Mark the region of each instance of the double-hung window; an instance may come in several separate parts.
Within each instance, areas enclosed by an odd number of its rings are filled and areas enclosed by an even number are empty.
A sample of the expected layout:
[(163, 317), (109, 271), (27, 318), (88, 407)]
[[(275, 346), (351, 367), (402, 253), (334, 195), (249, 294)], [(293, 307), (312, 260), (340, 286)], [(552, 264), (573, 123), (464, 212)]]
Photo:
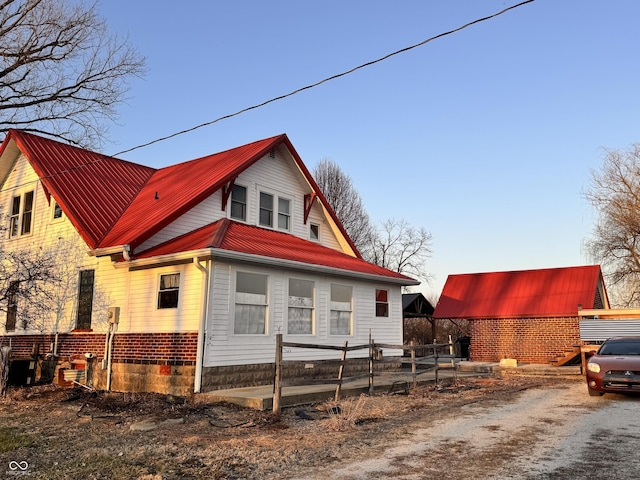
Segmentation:
[(12, 198), (10, 214), (9, 237), (15, 237), (30, 234), (32, 230), (34, 192), (32, 190), (21, 195), (17, 195)]
[(352, 287), (344, 285), (331, 284), (330, 320), (330, 335), (351, 335), (352, 299)]
[(231, 205), (230, 214), (231, 218), (237, 219), (242, 221), (246, 221), (247, 199), (247, 188), (243, 186), (239, 185), (234, 185), (232, 189), (231, 196)]
[(177, 308), (178, 306), (180, 281), (180, 273), (174, 273), (172, 274), (165, 274), (160, 276), (160, 279), (158, 295), (158, 309), (164, 309)]
[(266, 334), (268, 298), (268, 275), (245, 272), (236, 272), (236, 278), (235, 301), (234, 334)]
[[(260, 192), (259, 199), (259, 225), (271, 228), (276, 228), (280, 230), (290, 230), (291, 214), (291, 202), (288, 198), (277, 197), (270, 193)], [(275, 217), (276, 206), (277, 204), (277, 217)]]
[(285, 198), (278, 198), (278, 228), (281, 230), (290, 230), (290, 200)]
[(312, 281), (291, 278), (289, 281), (288, 304), (288, 313), (287, 334), (314, 334), (313, 324), (314, 312), (314, 282)]
[(380, 289), (375, 289), (376, 301), (376, 317), (388, 317), (389, 315), (388, 290)]
[(264, 192), (260, 192), (259, 219), (259, 224), (262, 226), (273, 227), (274, 196), (270, 194)]

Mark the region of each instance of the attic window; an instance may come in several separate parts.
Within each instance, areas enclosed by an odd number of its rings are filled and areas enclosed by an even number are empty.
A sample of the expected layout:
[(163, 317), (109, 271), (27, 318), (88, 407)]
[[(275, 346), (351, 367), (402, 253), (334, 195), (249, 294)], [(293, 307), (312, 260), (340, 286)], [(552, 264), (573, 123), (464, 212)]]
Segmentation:
[(63, 217), (63, 213), (61, 208), (58, 203), (54, 201), (52, 217), (53, 220), (58, 220), (62, 218)]
[(310, 239), (313, 240), (319, 240), (319, 233), (320, 229), (319, 225), (315, 224), (310, 224)]
[(238, 185), (234, 185), (231, 194), (231, 206), (230, 217), (236, 219), (246, 221), (247, 195), (247, 188), (243, 186)]
[(11, 203), (10, 216), (9, 236), (13, 237), (30, 234), (32, 230), (33, 208), (34, 193), (32, 190), (21, 195), (14, 196)]

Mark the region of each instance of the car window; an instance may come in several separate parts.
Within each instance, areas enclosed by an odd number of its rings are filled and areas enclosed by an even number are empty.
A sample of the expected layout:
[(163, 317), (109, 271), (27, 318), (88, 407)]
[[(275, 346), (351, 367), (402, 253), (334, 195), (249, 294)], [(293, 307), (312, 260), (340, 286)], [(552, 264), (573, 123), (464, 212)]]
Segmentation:
[(616, 341), (614, 342), (607, 342), (603, 344), (598, 353), (600, 355), (640, 355), (640, 341)]

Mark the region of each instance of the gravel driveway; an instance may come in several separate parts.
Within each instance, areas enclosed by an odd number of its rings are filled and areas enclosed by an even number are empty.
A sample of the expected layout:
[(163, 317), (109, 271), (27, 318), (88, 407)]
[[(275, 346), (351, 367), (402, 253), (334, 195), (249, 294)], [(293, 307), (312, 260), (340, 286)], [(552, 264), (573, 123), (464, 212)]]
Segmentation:
[(459, 479), (564, 479), (587, 478), (636, 479), (640, 476), (640, 458), (637, 454), (640, 443), (640, 397), (607, 394), (602, 397), (589, 397), (583, 382), (572, 382), (564, 385), (531, 389), (518, 393), (509, 403), (502, 400), (474, 403), (461, 407), (457, 415), (441, 419), (389, 443), (388, 447), (377, 456), (315, 472), (298, 478), (309, 480), (339, 478), (345, 480), (368, 479), (419, 479), (436, 478)]

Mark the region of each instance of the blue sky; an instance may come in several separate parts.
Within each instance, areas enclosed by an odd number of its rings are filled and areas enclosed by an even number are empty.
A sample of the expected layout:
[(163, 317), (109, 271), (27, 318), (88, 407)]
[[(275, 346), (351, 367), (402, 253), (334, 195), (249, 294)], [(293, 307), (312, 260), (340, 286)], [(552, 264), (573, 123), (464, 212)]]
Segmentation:
[[(623, 149), (640, 140), (640, 3), (636, 0), (537, 0), (502, 15), (286, 99), (178, 137), (121, 155), (125, 159), (159, 168), (285, 132), (310, 170), (324, 157), (335, 161), (353, 180), (373, 221), (404, 218), (415, 227), (423, 227), (433, 234), (433, 255), (427, 267), (434, 279), (421, 290), (428, 295), (439, 295), (448, 274), (557, 267), (588, 264), (583, 245), (592, 230), (594, 215), (582, 195), (592, 172), (602, 164), (604, 148)], [(99, 7), (112, 32), (127, 36), (147, 60), (148, 76), (132, 82), (128, 103), (120, 108), (120, 124), (112, 127), (105, 153), (115, 153), (235, 112), (324, 79), (518, 3), (488, 0), (309, 1), (156, 1), (104, 0)]]

